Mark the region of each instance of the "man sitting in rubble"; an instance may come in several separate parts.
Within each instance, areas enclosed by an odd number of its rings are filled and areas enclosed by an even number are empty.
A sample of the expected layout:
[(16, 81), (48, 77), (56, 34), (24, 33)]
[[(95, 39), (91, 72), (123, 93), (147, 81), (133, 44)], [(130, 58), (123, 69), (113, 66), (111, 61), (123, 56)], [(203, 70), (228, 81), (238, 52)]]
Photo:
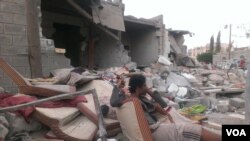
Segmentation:
[[(160, 96), (156, 91), (154, 92), (146, 86), (146, 78), (142, 75), (135, 75), (130, 78), (129, 83), (129, 87), (130, 97), (134, 97), (138, 98), (141, 102), (144, 112), (144, 114), (147, 120), (152, 132), (153, 137), (155, 141), (199, 141), (197, 140), (206, 141), (220, 141), (221, 137), (218, 135), (207, 130), (202, 128), (201, 126), (197, 124), (187, 123), (175, 123), (170, 114), (167, 112), (169, 108), (166, 108), (167, 106), (160, 97)], [(121, 94), (121, 92), (117, 93), (113, 92), (112, 96), (111, 97), (111, 105), (115, 107), (120, 107), (126, 100), (125, 93)], [(168, 117), (171, 122), (172, 123), (166, 124), (168, 123), (160, 123), (157, 119), (153, 114), (153, 113), (157, 112)], [(154, 103), (147, 98), (145, 94), (149, 94), (155, 101), (160, 103)], [(123, 87), (119, 85), (120, 89), (121, 88)], [(118, 98), (117, 95), (121, 95)]]

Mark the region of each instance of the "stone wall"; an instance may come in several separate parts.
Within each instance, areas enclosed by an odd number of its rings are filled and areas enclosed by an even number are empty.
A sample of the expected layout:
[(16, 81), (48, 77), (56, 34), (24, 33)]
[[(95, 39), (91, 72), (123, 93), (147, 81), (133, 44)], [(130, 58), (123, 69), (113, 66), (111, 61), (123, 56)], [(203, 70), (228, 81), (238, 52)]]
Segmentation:
[[(25, 0), (0, 0), (0, 56), (3, 58), (11, 65), (20, 73), (24, 76), (26, 77), (30, 77), (30, 70), (28, 58), (27, 34), (26, 32), (27, 28), (26, 19), (26, 13)], [(0, 86), (4, 87), (6, 91), (7, 90), (11, 92), (16, 92), (17, 88), (10, 78), (7, 76), (0, 69)]]

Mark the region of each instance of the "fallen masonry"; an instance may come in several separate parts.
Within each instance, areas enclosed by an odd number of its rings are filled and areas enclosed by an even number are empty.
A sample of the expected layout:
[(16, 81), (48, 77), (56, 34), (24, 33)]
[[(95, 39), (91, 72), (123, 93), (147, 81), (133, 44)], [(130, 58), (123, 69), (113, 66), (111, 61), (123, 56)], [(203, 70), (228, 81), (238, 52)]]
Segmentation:
[[(200, 121), (203, 126), (212, 130), (221, 131), (221, 124), (238, 124), (243, 122), (245, 114), (245, 99), (244, 101), (245, 80), (236, 73), (231, 72), (228, 78), (226, 70), (216, 68), (209, 70), (202, 67), (192, 67), (174, 66), (165, 58), (161, 57), (158, 62), (141, 69), (133, 62), (127, 64), (122, 67), (113, 67), (103, 70), (89, 70), (85, 68), (63, 68), (51, 71), (51, 77), (31, 79), (25, 78), (14, 69), (10, 67), (3, 67), (4, 64), (0, 64), (5, 73), (12, 71), (11, 78), (16, 84), (20, 84), (20, 81), (25, 82), (26, 87), (19, 86), (19, 93), (10, 94), (7, 89), (0, 88), (0, 108), (27, 103), (46, 97), (56, 96), (67, 93), (73, 93), (81, 91), (86, 91), (95, 88), (103, 116), (104, 127), (107, 133), (105, 137), (126, 140), (126, 135), (124, 135), (122, 128), (117, 118), (116, 109), (110, 106), (110, 99), (114, 86), (117, 82), (117, 77), (121, 77), (125, 79), (127, 87), (130, 76), (136, 74), (142, 74), (146, 76), (147, 80), (147, 85), (160, 92), (163, 99), (180, 114), (191, 120)], [(25, 140), (35, 140), (39, 139), (50, 140), (50, 139), (75, 141), (84, 140), (97, 140), (100, 136), (98, 118), (95, 106), (94, 96), (90, 95), (86, 95), (81, 97), (77, 96), (72, 99), (66, 99), (58, 101), (50, 101), (31, 107), (27, 107), (14, 113), (10, 112), (0, 113), (0, 139), (7, 139), (11, 141), (16, 139)], [(187, 110), (182, 110), (190, 108), (196, 111), (191, 112)]]

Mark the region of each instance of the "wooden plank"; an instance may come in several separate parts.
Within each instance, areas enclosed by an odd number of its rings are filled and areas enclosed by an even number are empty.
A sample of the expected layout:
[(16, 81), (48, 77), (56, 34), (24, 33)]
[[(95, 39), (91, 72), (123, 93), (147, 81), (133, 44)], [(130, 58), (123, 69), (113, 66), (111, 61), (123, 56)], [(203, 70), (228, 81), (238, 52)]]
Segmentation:
[(31, 72), (31, 77), (33, 78), (42, 76), (42, 69), (41, 52), (40, 41), (39, 30), (38, 17), (36, 1), (32, 0), (26, 0), (26, 4), (27, 10), (26, 9), (27, 19), (27, 29), (28, 47), (29, 60)]
[(93, 69), (95, 65), (94, 63), (95, 63), (94, 57), (96, 56), (94, 56), (95, 52), (95, 45), (93, 37), (91, 32), (92, 32), (91, 27), (90, 26), (89, 36), (89, 40), (88, 51), (88, 69)]

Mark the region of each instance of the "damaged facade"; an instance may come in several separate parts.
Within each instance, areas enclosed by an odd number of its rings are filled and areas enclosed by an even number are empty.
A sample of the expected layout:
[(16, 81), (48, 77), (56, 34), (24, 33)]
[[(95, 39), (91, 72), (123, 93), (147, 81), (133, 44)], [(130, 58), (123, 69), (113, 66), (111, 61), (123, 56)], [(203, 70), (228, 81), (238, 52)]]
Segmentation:
[[(0, 26), (1, 56), (9, 63), (15, 67), (18, 71), (26, 77), (40, 77), (43, 75), (48, 75), (51, 70), (68, 67), (77, 67), (79, 66), (91, 68), (107, 68), (111, 66), (121, 66), (132, 61), (137, 63), (138, 66), (148, 66), (153, 62), (157, 61), (158, 55), (162, 55), (166, 47), (164, 42), (165, 28), (163, 21), (163, 16), (158, 16), (151, 19), (139, 19), (129, 16), (123, 17), (124, 8), (124, 4), (119, 0), (111, 2), (103, 1), (96, 1), (48, 0), (39, 0), (33, 1), (17, 0), (13, 1), (5, 0), (1, 2), (0, 17), (1, 15)], [(4, 79), (0, 81), (6, 89), (13, 91), (17, 90), (12, 84), (10, 79), (0, 72)], [(38, 28), (34, 23), (39, 24)]]
[(187, 47), (188, 46), (184, 45), (185, 38), (184, 40), (184, 35), (189, 34), (191, 37), (193, 33), (189, 32), (190, 31), (179, 30), (175, 30), (169, 29), (168, 32), (168, 37), (170, 44), (170, 52), (174, 52), (178, 54), (182, 54), (187, 55)]
[[(221, 131), (221, 124), (234, 123), (236, 119), (242, 124), (245, 113), (244, 91), (245, 85), (244, 73), (228, 72), (224, 70), (209, 68), (205, 65), (195, 68), (195, 62), (185, 55), (184, 34), (193, 34), (188, 31), (174, 30), (166, 30), (163, 21), (163, 17), (159, 16), (149, 19), (140, 19), (129, 16), (123, 16), (124, 6), (120, 0), (109, 1), (87, 0), (2, 0), (0, 4), (0, 60), (1, 76), (0, 83), (6, 89), (17, 95), (5, 94), (4, 90), (0, 102), (0, 130), (0, 141), (4, 138), (11, 141), (20, 139), (27, 140), (31, 138), (38, 140), (33, 133), (39, 132), (43, 129), (47, 130), (38, 138), (51, 138), (72, 141), (96, 140), (103, 136), (114, 137), (118, 140), (117, 134), (121, 133), (131, 140), (144, 136), (143, 140), (151, 138), (151, 132), (145, 119), (141, 103), (129, 102), (128, 110), (125, 102), (125, 108), (111, 108), (111, 96), (119, 82), (119, 78), (124, 79), (125, 88), (128, 88), (129, 78), (135, 74), (140, 74), (145, 77), (147, 86), (158, 91), (162, 99), (166, 102), (165, 106), (171, 106), (169, 113), (173, 114), (176, 123), (181, 122), (193, 122), (189, 119), (199, 122), (202, 125), (217, 131)], [(21, 115), (10, 114), (6, 108), (13, 108), (12, 105), (29, 104), (46, 99), (47, 96), (49, 102), (25, 108), (21, 107)], [(167, 60), (169, 53), (175, 53), (177, 62)], [(49, 73), (51, 71), (51, 76), (47, 78), (28, 79), (23, 77), (40, 77)], [(27, 118), (35, 119), (30, 124), (26, 123)], [(19, 94), (15, 92), (14, 82), (18, 87)], [(118, 112), (124, 109), (133, 113)], [(236, 118), (230, 114), (237, 114), (240, 118)], [(130, 126), (130, 128), (121, 128), (125, 126)], [(139, 114), (133, 112), (140, 110)], [(102, 132), (102, 127), (107, 134)], [(15, 9), (14, 12), (8, 9)], [(71, 97), (82, 94), (78, 97)], [(69, 94), (72, 99), (68, 99)], [(60, 95), (62, 99), (57, 99)], [(54, 98), (55, 102), (49, 98)], [(129, 121), (131, 118), (134, 122)]]
[(151, 62), (156, 62), (158, 58), (158, 55), (163, 54), (164, 42), (164, 34), (165, 27), (163, 23), (163, 16), (161, 15), (150, 19), (138, 19), (134, 17), (130, 16), (125, 16), (124, 20), (125, 20), (126, 31), (122, 35), (122, 42), (127, 50), (128, 50), (132, 61), (137, 63), (138, 66), (150, 66)]

